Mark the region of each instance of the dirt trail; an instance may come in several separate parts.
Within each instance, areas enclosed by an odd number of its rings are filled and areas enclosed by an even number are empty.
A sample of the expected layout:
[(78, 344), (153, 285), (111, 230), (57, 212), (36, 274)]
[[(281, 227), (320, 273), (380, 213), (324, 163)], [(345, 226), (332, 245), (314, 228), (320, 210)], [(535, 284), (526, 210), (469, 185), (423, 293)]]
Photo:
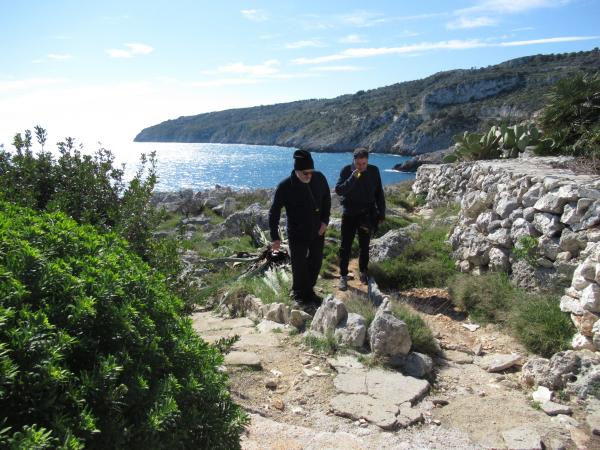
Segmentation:
[[(302, 335), (291, 333), (289, 328), (266, 329), (246, 319), (227, 320), (211, 317), (209, 312), (194, 315), (195, 328), (208, 340), (235, 334), (242, 335), (232, 350), (252, 353), (258, 356), (261, 366), (259, 370), (233, 364), (227, 365), (231, 381), (231, 391), (236, 401), (250, 413), (252, 421), (241, 441), (244, 449), (364, 449), (416, 449), (518, 448), (519, 437), (510, 437), (521, 429), (527, 436), (543, 440), (547, 448), (586, 449), (600, 448), (600, 440), (585, 428), (584, 411), (575, 403), (570, 403), (577, 426), (549, 416), (532, 406), (530, 393), (518, 383), (518, 371), (512, 370), (496, 374), (489, 373), (478, 366), (476, 353), (491, 354), (518, 353), (525, 356), (526, 352), (514, 339), (493, 326), (480, 327), (472, 332), (463, 326), (466, 322), (450, 310), (429, 314), (416, 310), (432, 329), (444, 352), (444, 357), (435, 358), (435, 377), (429, 394), (415, 406), (423, 415), (421, 424), (393, 431), (386, 431), (364, 420), (352, 420), (334, 415), (330, 403), (337, 392), (333, 381), (337, 374), (328, 362), (329, 356), (317, 354), (303, 343)], [(400, 295), (418, 305), (421, 299), (444, 299), (444, 290), (414, 290)], [(366, 293), (366, 287), (356, 279), (349, 281), (350, 291), (334, 293), (338, 298), (345, 299), (351, 292)], [(351, 269), (356, 270), (356, 262), (352, 261)], [(330, 283), (337, 286), (337, 278)]]

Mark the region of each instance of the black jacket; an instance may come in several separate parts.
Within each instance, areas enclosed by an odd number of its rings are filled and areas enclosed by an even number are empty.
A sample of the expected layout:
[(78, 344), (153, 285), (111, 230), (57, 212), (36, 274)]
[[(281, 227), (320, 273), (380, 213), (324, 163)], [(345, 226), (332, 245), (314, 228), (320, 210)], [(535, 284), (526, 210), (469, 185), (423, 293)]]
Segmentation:
[(358, 178), (351, 176), (355, 168), (353, 164), (345, 166), (341, 171), (340, 175), (335, 187), (335, 192), (342, 197), (341, 202), (343, 209), (343, 214), (354, 216), (367, 212), (371, 212), (373, 207), (376, 206), (376, 213), (377, 219), (382, 220), (385, 218), (385, 199), (379, 170), (376, 166), (368, 165), (366, 171)]
[(280, 240), (278, 229), (282, 206), (286, 208), (288, 237), (293, 240), (304, 241), (308, 242), (318, 237), (318, 232), (322, 222), (328, 225), (331, 205), (330, 190), (326, 179), (322, 173), (314, 171), (310, 183), (302, 183), (293, 172), (277, 186), (272, 205), (269, 211), (269, 226), (272, 240)]

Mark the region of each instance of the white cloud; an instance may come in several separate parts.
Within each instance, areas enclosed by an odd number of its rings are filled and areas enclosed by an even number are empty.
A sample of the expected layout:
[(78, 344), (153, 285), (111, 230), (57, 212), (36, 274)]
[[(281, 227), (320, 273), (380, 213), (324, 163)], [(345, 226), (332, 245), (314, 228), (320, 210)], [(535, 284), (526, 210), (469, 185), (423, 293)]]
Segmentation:
[(348, 35), (343, 37), (338, 40), (340, 43), (351, 44), (362, 43), (366, 42), (362, 37), (356, 34), (350, 34)]
[(310, 70), (316, 72), (355, 72), (365, 70), (364, 68), (358, 66), (344, 65), (340, 65), (336, 66), (320, 66), (311, 68)]
[(272, 75), (279, 72), (280, 61), (273, 59), (256, 65), (248, 65), (242, 62), (238, 62), (218, 67), (215, 73), (229, 73), (253, 76), (259, 76)]
[(460, 29), (466, 29), (483, 27), (496, 25), (498, 21), (487, 16), (483, 16), (471, 18), (465, 16), (461, 16), (456, 20), (446, 24), (446, 28), (451, 30)]
[(146, 44), (138, 43), (128, 43), (124, 45), (129, 49), (108, 49), (104, 51), (111, 57), (116, 58), (132, 58), (139, 55), (146, 55), (152, 53), (154, 50), (154, 48)]
[(600, 39), (600, 36), (571, 36), (569, 37), (560, 37), (539, 39), (507, 42), (498, 43), (497, 46), (504, 47), (522, 46), (542, 44), (553, 43), (568, 42), (572, 42), (590, 40)]
[(266, 12), (262, 10), (256, 9), (248, 9), (244, 10), (241, 10), (242, 15), (247, 19), (251, 21), (260, 22), (262, 22), (268, 20), (268, 16)]
[(50, 60), (67, 60), (72, 58), (72, 55), (68, 54), (58, 54), (50, 53), (52, 54), (48, 54), (47, 57)]
[(364, 11), (355, 11), (355, 12), (344, 14), (338, 16), (339, 21), (346, 25), (358, 27), (370, 27), (389, 20), (383, 14)]
[(571, 0), (478, 0), (474, 6), (455, 11), (458, 15), (486, 12), (491, 12), (503, 14), (510, 13), (520, 13), (534, 9), (558, 7), (568, 4)]
[(467, 40), (454, 40), (434, 42), (425, 42), (397, 47), (363, 48), (351, 48), (335, 54), (312, 58), (298, 58), (292, 61), (296, 64), (300, 65), (321, 64), (350, 59), (363, 58), (386, 55), (413, 55), (417, 53), (424, 53), (439, 50), (459, 50), (488, 47), (504, 47), (521, 46), (563, 42), (569, 42), (600, 39), (600, 36), (570, 36), (568, 37), (559, 37), (547, 38), (523, 41), (513, 41), (493, 43), (483, 41), (479, 39)]
[(303, 40), (290, 43), (286, 44), (284, 48), (291, 49), (298, 49), (310, 47), (323, 47), (324, 45), (320, 40), (316, 39), (311, 39), (313, 40)]
[(193, 87), (218, 87), (227, 86), (246, 85), (262, 83), (264, 80), (257, 78), (243, 78), (239, 77), (237, 78), (226, 78), (194, 82), (188, 83), (188, 86)]
[(363, 48), (354, 48), (348, 49), (336, 54), (313, 58), (299, 58), (294, 60), (294, 64), (319, 64), (348, 59), (361, 58), (376, 56), (395, 54), (406, 54), (443, 49), (452, 49), (450, 50), (484, 47), (483, 46), (487, 45), (478, 40), (453, 40), (429, 43), (427, 42), (422, 43), (397, 47)]

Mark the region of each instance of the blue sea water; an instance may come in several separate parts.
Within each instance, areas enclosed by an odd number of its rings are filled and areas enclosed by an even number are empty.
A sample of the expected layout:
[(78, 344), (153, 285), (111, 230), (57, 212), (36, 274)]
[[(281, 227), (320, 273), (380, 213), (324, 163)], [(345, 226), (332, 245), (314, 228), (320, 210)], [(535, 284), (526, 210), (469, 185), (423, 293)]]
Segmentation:
[[(118, 162), (126, 163), (128, 177), (132, 176), (138, 164), (140, 154), (156, 151), (159, 180), (156, 191), (174, 191), (190, 188), (196, 191), (214, 187), (215, 185), (228, 186), (235, 188), (272, 188), (291, 173), (293, 162), (292, 156), (295, 149), (273, 146), (233, 144), (175, 143), (130, 143), (125, 151), (113, 150)], [(323, 172), (332, 188), (335, 184), (341, 168), (352, 161), (352, 153), (312, 153), (316, 170)], [(391, 170), (393, 166), (406, 160), (408, 157), (385, 154), (371, 154), (369, 163), (379, 167), (384, 185), (414, 178), (414, 174), (398, 172)]]

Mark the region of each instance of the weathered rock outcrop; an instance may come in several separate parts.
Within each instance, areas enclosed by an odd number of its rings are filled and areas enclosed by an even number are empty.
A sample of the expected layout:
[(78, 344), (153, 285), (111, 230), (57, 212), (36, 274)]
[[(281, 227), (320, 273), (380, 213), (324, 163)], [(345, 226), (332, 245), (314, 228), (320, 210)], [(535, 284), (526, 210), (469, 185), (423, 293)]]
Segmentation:
[(429, 165), (419, 167), (413, 189), (416, 194), (426, 195), (428, 204), (434, 206), (460, 201), (461, 209), (459, 219), (449, 238), (457, 265), (461, 271), (478, 273), (493, 270), (509, 272), (516, 283), (525, 288), (535, 288), (562, 280), (570, 281), (571, 285), (561, 300), (561, 309), (569, 314), (579, 331), (571, 343), (575, 349), (600, 349), (600, 243), (600, 177), (576, 174), (569, 170), (554, 168), (565, 158), (520, 158), (513, 160), (498, 160), (433, 166)]

